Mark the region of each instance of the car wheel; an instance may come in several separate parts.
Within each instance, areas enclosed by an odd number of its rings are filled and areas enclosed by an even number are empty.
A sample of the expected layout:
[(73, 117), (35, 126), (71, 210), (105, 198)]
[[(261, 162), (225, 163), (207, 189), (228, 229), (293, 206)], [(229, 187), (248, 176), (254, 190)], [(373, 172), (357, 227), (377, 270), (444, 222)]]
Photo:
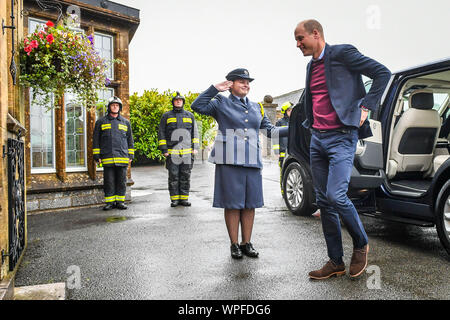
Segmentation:
[(293, 162), (289, 164), (284, 172), (282, 181), (283, 195), (284, 200), (289, 210), (295, 215), (300, 215), (305, 216), (310, 215), (316, 211), (317, 207), (313, 204), (314, 196), (312, 180), (308, 170), (304, 165), (298, 162)]
[(444, 186), (439, 194), (438, 199), (439, 203), (437, 207), (436, 222), (436, 227), (438, 235), (442, 244), (450, 256), (450, 180)]

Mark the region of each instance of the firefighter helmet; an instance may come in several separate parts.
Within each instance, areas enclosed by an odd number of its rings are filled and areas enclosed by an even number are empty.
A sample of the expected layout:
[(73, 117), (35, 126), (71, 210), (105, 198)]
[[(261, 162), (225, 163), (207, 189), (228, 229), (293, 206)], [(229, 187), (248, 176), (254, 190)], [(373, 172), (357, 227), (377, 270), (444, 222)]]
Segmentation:
[(281, 113), (284, 114), (285, 114), (287, 110), (293, 108), (293, 104), (290, 102), (288, 101), (284, 103), (281, 107)]
[(123, 105), (121, 99), (116, 96), (114, 96), (109, 99), (107, 107), (107, 112), (109, 113), (111, 112), (110, 108), (111, 104), (115, 103), (119, 104), (119, 114), (122, 110)]
[(183, 100), (183, 105), (184, 107), (185, 100), (184, 96), (183, 96), (177, 91), (178, 92), (174, 92), (172, 95), (172, 105), (174, 105), (174, 101), (175, 99), (179, 99)]

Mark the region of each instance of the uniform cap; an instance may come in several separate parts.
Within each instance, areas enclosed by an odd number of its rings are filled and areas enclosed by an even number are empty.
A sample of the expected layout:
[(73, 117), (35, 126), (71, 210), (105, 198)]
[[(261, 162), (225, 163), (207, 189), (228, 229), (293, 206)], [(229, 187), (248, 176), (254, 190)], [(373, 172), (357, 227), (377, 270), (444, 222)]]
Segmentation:
[(241, 68), (239, 68), (232, 71), (227, 74), (226, 79), (229, 81), (233, 81), (237, 79), (244, 79), (249, 80), (249, 82), (253, 81), (254, 79), (249, 76), (249, 73), (247, 69)]

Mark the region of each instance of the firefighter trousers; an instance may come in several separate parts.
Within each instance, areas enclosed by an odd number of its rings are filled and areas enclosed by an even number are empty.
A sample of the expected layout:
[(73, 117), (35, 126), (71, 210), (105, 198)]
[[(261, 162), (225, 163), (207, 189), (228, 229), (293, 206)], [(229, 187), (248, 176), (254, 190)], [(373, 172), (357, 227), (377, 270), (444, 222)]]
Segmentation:
[(104, 185), (105, 201), (106, 203), (119, 202), (124, 202), (125, 200), (126, 189), (127, 173), (128, 166), (104, 166)]
[(190, 185), (190, 177), (193, 164), (193, 159), (190, 154), (188, 161), (174, 161), (171, 156), (167, 157), (166, 162), (166, 168), (168, 171), (168, 185), (170, 196), (171, 201), (182, 200), (188, 200)]

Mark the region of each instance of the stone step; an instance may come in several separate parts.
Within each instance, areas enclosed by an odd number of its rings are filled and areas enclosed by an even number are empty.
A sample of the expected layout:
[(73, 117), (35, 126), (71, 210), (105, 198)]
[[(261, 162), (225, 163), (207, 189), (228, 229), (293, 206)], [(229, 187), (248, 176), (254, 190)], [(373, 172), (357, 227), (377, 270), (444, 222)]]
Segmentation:
[(13, 299), (16, 300), (65, 300), (66, 294), (65, 283), (51, 283), (53, 284), (36, 285), (32, 286), (18, 287), (14, 288), (14, 295)]

